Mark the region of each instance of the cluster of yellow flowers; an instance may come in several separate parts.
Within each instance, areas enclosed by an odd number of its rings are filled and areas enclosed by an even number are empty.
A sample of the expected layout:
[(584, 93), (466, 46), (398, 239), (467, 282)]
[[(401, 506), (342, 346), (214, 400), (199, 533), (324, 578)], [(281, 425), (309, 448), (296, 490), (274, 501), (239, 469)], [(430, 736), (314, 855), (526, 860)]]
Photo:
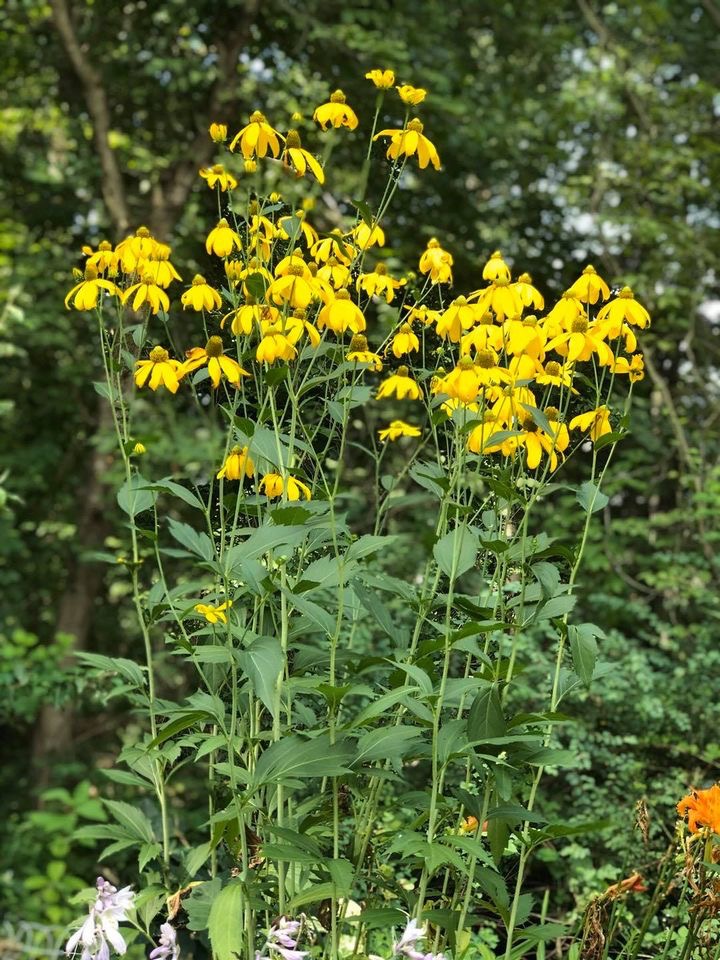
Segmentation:
[[(330, 336), (345, 344), (345, 360), (359, 370), (379, 373), (390, 355), (401, 363), (377, 388), (376, 399), (423, 401), (470, 426), (466, 442), (469, 453), (513, 456), (525, 450), (527, 467), (534, 471), (545, 457), (553, 471), (569, 445), (569, 430), (579, 430), (595, 441), (612, 431), (609, 408), (603, 404), (563, 422), (569, 400), (579, 393), (575, 383), (595, 382), (597, 398), (617, 374), (636, 382), (644, 376), (634, 328), (648, 327), (651, 318), (627, 286), (613, 297), (607, 284), (590, 265), (546, 314), (543, 296), (525, 272), (514, 279), (499, 250), (493, 253), (481, 271), (485, 286), (447, 302), (442, 293), (452, 284), (453, 256), (433, 237), (417, 264), (422, 286), (411, 304), (403, 300), (396, 325), (377, 353), (368, 347), (366, 313), (374, 297), (392, 305), (408, 279), (391, 275), (381, 257), (373, 267), (365, 267), (369, 251), (379, 252), (387, 240), (379, 221), (362, 219), (322, 235), (308, 220), (309, 201), (293, 212), (277, 193), (264, 200), (250, 199), (239, 213), (227, 199), (227, 216), (220, 219), (205, 240), (207, 255), (220, 259), (227, 281), (228, 308), (223, 309), (223, 294), (198, 274), (180, 298), (183, 308), (196, 311), (218, 328), (203, 346), (191, 347), (182, 362), (157, 345), (136, 365), (135, 384), (176, 392), (182, 379), (205, 366), (214, 389), (224, 381), (237, 389), (252, 373), (246, 367), (296, 362), (305, 346), (311, 352)], [(169, 259), (171, 250), (142, 227), (114, 247), (106, 242), (83, 250), (87, 257), (84, 275), (67, 295), (66, 306), (92, 310), (109, 294), (124, 307), (153, 314), (170, 311), (168, 285), (181, 279)], [(302, 149), (296, 130), (282, 136), (258, 110), (228, 144), (251, 165), (270, 154), (303, 175), (308, 170), (322, 183), (325, 175), (316, 158)], [(422, 123), (413, 119), (397, 130), (383, 130), (374, 137), (391, 137), (387, 154), (393, 161), (416, 153), (421, 167), (440, 164), (435, 147), (422, 135)], [(356, 128), (358, 119), (339, 89), (313, 113), (319, 126)], [(295, 478), (268, 473), (258, 484), (268, 497), (310, 498), (310, 488)], [(255, 467), (246, 447), (233, 449), (217, 476), (231, 481), (255, 476)], [(201, 170), (200, 175), (222, 195), (233, 191), (238, 181), (220, 165)], [(421, 435), (418, 427), (397, 419), (379, 433), (382, 442)], [(453, 359), (453, 369), (425, 369), (429, 349)], [(374, 70), (366, 75), (381, 92), (395, 84), (393, 72)], [(421, 103), (426, 91), (399, 85), (398, 94), (407, 105)], [(236, 339), (237, 360), (227, 355), (220, 332), (227, 328)], [(209, 134), (218, 145), (227, 139), (227, 126), (213, 123)]]

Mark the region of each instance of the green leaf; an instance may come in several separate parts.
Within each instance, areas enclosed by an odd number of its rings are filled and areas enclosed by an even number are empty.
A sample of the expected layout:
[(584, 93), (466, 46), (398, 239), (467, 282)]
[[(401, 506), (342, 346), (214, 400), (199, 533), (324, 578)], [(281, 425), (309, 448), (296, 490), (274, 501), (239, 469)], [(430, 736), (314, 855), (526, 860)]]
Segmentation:
[(537, 613), (536, 618), (539, 621), (551, 619), (564, 616), (572, 610), (576, 602), (577, 597), (567, 594), (563, 595), (555, 596), (542, 605)]
[(544, 412), (536, 407), (524, 403), (521, 404), (530, 415), (537, 426), (551, 437), (554, 436), (554, 432)]
[(190, 490), (170, 478), (165, 478), (152, 484), (152, 489), (166, 491), (193, 507), (205, 511), (205, 506), (201, 500)]
[(354, 199), (350, 201), (356, 208), (362, 219), (369, 228), (372, 229), (374, 224), (374, 218), (371, 209), (366, 201), (359, 199)]
[(415, 727), (400, 724), (369, 731), (360, 738), (357, 747), (357, 754), (354, 760), (354, 764), (386, 759), (393, 760), (399, 760), (405, 757), (410, 753), (422, 737), (422, 731)]
[(271, 637), (259, 637), (245, 650), (238, 652), (238, 660), (243, 670), (247, 676), (256, 695), (274, 718), (276, 709), (275, 694), (276, 686), (283, 674), (285, 666), (285, 657), (279, 640)]
[(203, 710), (192, 710), (183, 713), (163, 726), (149, 745), (150, 748), (154, 748), (160, 745), (172, 737), (177, 733), (196, 725), (199, 721), (206, 720), (212, 715)]
[(456, 528), (439, 539), (434, 545), (433, 554), (436, 561), (441, 570), (449, 577), (458, 577), (472, 568), (475, 562), (480, 545), (478, 535), (464, 524), (459, 524)]
[(484, 681), (484, 686), (478, 692), (472, 704), (468, 715), (467, 730), (469, 741), (482, 741), (494, 738), (504, 737), (507, 732), (507, 724), (502, 709), (498, 684)]
[(311, 864), (316, 865), (325, 863), (325, 858), (312, 851), (306, 850), (291, 844), (267, 843), (262, 843), (262, 855), (270, 860), (285, 862), (292, 862), (300, 864)]
[(237, 960), (242, 948), (244, 928), (243, 923), (243, 884), (238, 878), (230, 881), (220, 892), (212, 902), (208, 920), (209, 936), (212, 948), (213, 960)]
[(399, 630), (395, 625), (391, 615), (387, 608), (372, 590), (368, 589), (365, 585), (358, 580), (354, 580), (352, 584), (352, 588), (358, 599), (379, 625), (391, 639), (397, 640), (399, 636)]
[(329, 613), (323, 606), (307, 598), (304, 594), (285, 591), (286, 595), (293, 606), (302, 614), (319, 627), (329, 636), (333, 635), (337, 627), (336, 618)]
[(211, 850), (211, 844), (207, 842), (203, 844), (189, 849), (185, 855), (185, 869), (188, 876), (192, 879), (210, 856)]
[(346, 552), (346, 560), (357, 560), (378, 552), (389, 548), (398, 539), (397, 536), (378, 536), (367, 534), (360, 537), (351, 544)]
[(120, 801), (104, 800), (104, 803), (116, 821), (134, 837), (147, 843), (153, 843), (155, 839), (151, 823), (145, 814), (136, 806)]
[(265, 293), (267, 286), (267, 279), (259, 272), (249, 273), (244, 279), (243, 282), (249, 293), (258, 303), (262, 303), (264, 299)]
[(104, 672), (113, 673), (118, 673), (140, 690), (145, 688), (145, 676), (141, 667), (133, 661), (125, 658), (113, 658), (100, 654), (90, 653), (86, 651), (77, 651), (75, 655), (77, 659)]
[(603, 493), (597, 486), (590, 481), (585, 481), (578, 489), (576, 495), (576, 499), (586, 512), (593, 513), (603, 509), (609, 501), (608, 496)]
[(334, 883), (329, 882), (314, 884), (298, 894), (290, 901), (289, 907), (291, 913), (295, 912), (298, 908), (309, 904), (316, 903), (332, 898), (336, 893), (336, 887)]
[(339, 776), (349, 772), (349, 764), (352, 758), (352, 750), (349, 744), (341, 742), (331, 744), (327, 733), (311, 740), (305, 740), (296, 735), (290, 735), (277, 742), (270, 745), (259, 758), (254, 774), (254, 782), (256, 786), (273, 782), (283, 782), (288, 780), (330, 776)]
[(214, 544), (205, 532), (197, 532), (189, 525), (175, 520), (169, 516), (168, 521), (169, 531), (175, 540), (187, 548), (190, 552), (206, 561), (214, 560), (215, 554)]
[(195, 932), (200, 932), (208, 929), (209, 918), (211, 909), (221, 890), (221, 881), (219, 877), (209, 881), (205, 882), (194, 888), (189, 897), (183, 900), (183, 906), (188, 917), (188, 930)]
[(111, 402), (117, 401), (118, 397), (117, 390), (109, 385), (106, 381), (97, 381), (92, 384), (96, 393)]
[(397, 926), (404, 925), (407, 921), (407, 915), (398, 909), (392, 908), (376, 908), (365, 910), (359, 915), (345, 917), (345, 922), (352, 923), (354, 922), (361, 923), (368, 929), (384, 928), (388, 929), (393, 926)]
[(160, 844), (156, 842), (146, 843), (141, 846), (138, 858), (138, 866), (140, 871), (143, 871), (146, 865), (161, 854), (162, 848)]
[(141, 513), (152, 508), (155, 501), (155, 495), (151, 490), (146, 489), (149, 485), (148, 481), (139, 474), (135, 474), (120, 487), (117, 494), (117, 501), (120, 508), (132, 518)]
[(441, 497), (448, 490), (448, 480), (444, 470), (438, 464), (430, 462), (420, 462), (413, 465), (409, 471), (409, 475), (417, 484), (439, 497)]
[(598, 655), (597, 637), (604, 639), (604, 632), (593, 623), (584, 623), (579, 625), (570, 625), (568, 631), (573, 667), (576, 674), (585, 686), (589, 687), (593, 676)]

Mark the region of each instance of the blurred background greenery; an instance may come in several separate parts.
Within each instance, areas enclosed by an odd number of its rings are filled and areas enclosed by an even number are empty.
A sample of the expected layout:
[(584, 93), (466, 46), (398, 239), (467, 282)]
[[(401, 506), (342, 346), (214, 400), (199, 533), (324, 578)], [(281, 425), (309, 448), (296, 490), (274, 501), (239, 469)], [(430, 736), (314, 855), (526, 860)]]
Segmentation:
[[(75, 825), (104, 816), (96, 797), (119, 744), (133, 736), (133, 716), (109, 694), (122, 678), (90, 679), (71, 658), (73, 648), (133, 657), (138, 647), (124, 569), (94, 562), (95, 551), (123, 552), (125, 539), (113, 492), (116, 468), (102, 399), (93, 388), (99, 364), (92, 318), (62, 307), (83, 244), (118, 239), (142, 223), (170, 243), (184, 279), (205, 266), (203, 240), (215, 217), (214, 198), (196, 174), (214, 155), (206, 127), (213, 120), (238, 130), (249, 112), (260, 107), (281, 130), (295, 110), (304, 115), (305, 146), (320, 149), (309, 120), (314, 106), (339, 85), (362, 120), (359, 132), (339, 138), (325, 184), (341, 207), (321, 196), (315, 225), (330, 230), (353, 198), (356, 163), (377, 92), (363, 76), (368, 69), (392, 67), (401, 81), (430, 90), (421, 114), (444, 168), (404, 179), (388, 225), (391, 257), (412, 268), (427, 239), (436, 234), (455, 257), (457, 289), (475, 289), (481, 263), (498, 247), (518, 272), (529, 269), (547, 297), (558, 296), (590, 261), (612, 283), (629, 283), (654, 317), (642, 339), (648, 377), (635, 390), (632, 433), (617, 451), (607, 504), (593, 527), (578, 615), (605, 628), (604, 657), (612, 666), (599, 689), (575, 698), (570, 738), (579, 758), (575, 768), (547, 780), (545, 803), (580, 819), (610, 818), (617, 829), (545, 851), (529, 883), (552, 888), (555, 913), (580, 911), (588, 895), (653, 861), (673, 830), (674, 803), (690, 784), (706, 786), (720, 776), (718, 544), (720, 540), (720, 200), (720, 6), (713, 0), (555, 0), (434, 3), (386, 0), (350, 4), (329, 0), (134, 0), (102, 4), (87, 0), (5, 0), (0, 27), (0, 353), (4, 362), (0, 392), (0, 718), (4, 788), (0, 793), (0, 916), (47, 925), (64, 924), (76, 911), (64, 901), (96, 875), (94, 852), (66, 839)], [(161, 402), (146, 405), (149, 472), (158, 477), (181, 468), (202, 474), (215, 455), (208, 426), (189, 408), (176, 420)], [(552, 534), (572, 540), (580, 520), (570, 495), (555, 502), (543, 520)], [(527, 698), (548, 669), (542, 637), (531, 637), (525, 649)], [(651, 842), (645, 850), (632, 829), (634, 805), (644, 795), (651, 811)], [(181, 691), (184, 680), (169, 663), (163, 679), (167, 693)], [(428, 520), (419, 509), (413, 521), (421, 536)], [(176, 340), (189, 346), (176, 310)], [(360, 462), (353, 474), (361, 494), (365, 475)]]

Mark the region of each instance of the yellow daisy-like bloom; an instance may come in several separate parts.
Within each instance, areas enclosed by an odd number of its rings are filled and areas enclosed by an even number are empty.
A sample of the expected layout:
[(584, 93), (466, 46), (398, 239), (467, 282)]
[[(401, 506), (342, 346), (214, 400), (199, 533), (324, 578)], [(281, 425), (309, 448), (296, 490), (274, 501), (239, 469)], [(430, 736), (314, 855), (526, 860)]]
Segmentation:
[(365, 251), (374, 246), (385, 246), (385, 233), (379, 225), (375, 224), (371, 227), (362, 219), (352, 230), (351, 235), (359, 249)]
[(184, 374), (181, 362), (170, 358), (167, 350), (159, 346), (155, 346), (150, 352), (148, 360), (137, 360), (136, 365), (137, 369), (134, 377), (136, 385), (141, 388), (147, 383), (154, 392), (159, 386), (163, 386), (173, 394), (177, 392), (180, 380)]
[(409, 372), (407, 366), (400, 366), (395, 374), (393, 374), (380, 384), (378, 391), (376, 395), (376, 399), (381, 399), (395, 396), (400, 400), (407, 398), (412, 400), (416, 400), (420, 399), (422, 395), (420, 386), (409, 376)]
[(514, 285), (516, 291), (523, 305), (527, 307), (531, 307), (536, 310), (543, 310), (545, 301), (543, 295), (532, 285), (532, 276), (528, 273), (522, 273)]
[(367, 340), (365, 336), (361, 334), (355, 334), (352, 338), (346, 360), (350, 362), (368, 364), (370, 368), (378, 372), (382, 369), (383, 364), (382, 359), (379, 355), (369, 350)]
[(219, 605), (196, 604), (193, 609), (205, 618), (207, 622), (213, 625), (217, 623), (227, 624), (227, 612), (233, 603), (229, 600)]
[(622, 288), (617, 298), (612, 300), (601, 309), (597, 316), (598, 321), (608, 321), (612, 324), (618, 324), (623, 321), (643, 329), (650, 326), (650, 316), (648, 312), (634, 297), (632, 289), (627, 286)]
[(490, 412), (493, 418), (503, 426), (499, 429), (504, 429), (515, 422), (519, 422), (526, 414), (525, 406), (537, 407), (535, 396), (527, 387), (521, 387), (511, 384), (500, 391), (493, 403)]
[(610, 422), (610, 411), (607, 406), (603, 405), (595, 409), (574, 417), (569, 424), (570, 430), (578, 429), (585, 433), (589, 433), (593, 443), (601, 437), (612, 432), (612, 428)]
[(336, 334), (343, 333), (348, 329), (355, 333), (360, 333), (366, 329), (365, 317), (357, 305), (351, 301), (350, 296), (347, 290), (338, 290), (335, 299), (326, 304), (320, 312), (317, 319), (317, 324), (320, 329), (327, 327)]
[(317, 276), (321, 279), (326, 281), (336, 290), (346, 287), (350, 281), (350, 269), (347, 265), (339, 263), (335, 257), (331, 257), (317, 272)]
[(220, 308), (222, 301), (220, 293), (208, 284), (202, 275), (195, 275), (192, 282), (192, 286), (181, 296), (181, 302), (184, 308), (190, 307), (198, 312), (205, 310), (210, 311)]
[(306, 210), (300, 209), (295, 211), (294, 216), (284, 216), (279, 219), (277, 229), (277, 235), (284, 240), (290, 240), (292, 235), (294, 241), (300, 238), (296, 234), (298, 229), (309, 250), (318, 241), (319, 237), (317, 230), (306, 220)]
[(600, 363), (610, 365), (614, 360), (614, 354), (603, 338), (605, 334), (601, 326), (589, 323), (585, 316), (580, 316), (571, 322), (568, 331), (555, 337), (547, 343), (547, 350), (554, 350), (562, 356), (566, 356), (568, 362), (589, 360), (593, 353), (597, 353)]
[(184, 373), (191, 373), (203, 366), (207, 365), (209, 375), (214, 389), (217, 389), (223, 376), (235, 387), (239, 387), (241, 376), (250, 377), (249, 373), (239, 366), (236, 360), (224, 355), (224, 350), (221, 338), (217, 336), (210, 336), (204, 348), (198, 347), (192, 348), (186, 352), (186, 360), (183, 365)]
[(237, 187), (237, 181), (235, 177), (225, 169), (222, 164), (217, 164), (210, 167), (204, 167), (199, 170), (199, 175), (206, 181), (209, 188), (219, 187), (222, 192), (231, 191)]
[(623, 375), (628, 375), (631, 382), (638, 382), (644, 378), (645, 373), (644, 360), (642, 354), (635, 354), (629, 359), (625, 357), (618, 357), (611, 366), (613, 373)]
[(113, 282), (98, 277), (98, 272), (95, 267), (87, 265), (83, 275), (79, 271), (75, 272), (76, 277), (83, 276), (84, 278), (69, 291), (64, 301), (66, 308), (70, 309), (71, 304), (78, 310), (89, 310), (95, 308), (101, 296), (101, 291), (105, 290), (114, 296), (121, 296), (121, 292)]
[(505, 346), (508, 353), (515, 355), (526, 354), (536, 359), (543, 359), (546, 341), (546, 335), (543, 327), (539, 324), (535, 315), (529, 315), (523, 319), (513, 319), (505, 321), (503, 327)]
[(395, 84), (395, 75), (393, 71), (389, 69), (384, 70), (378, 69), (373, 69), (365, 74), (365, 78), (370, 80), (377, 88), (383, 90), (389, 89)]
[[(266, 294), (268, 299), (277, 304), (289, 304), (291, 308), (303, 310), (307, 308), (310, 303), (315, 297), (315, 289), (310, 281), (312, 277), (306, 264), (290, 266), (287, 273), (277, 277), (269, 286)], [(308, 275), (304, 275), (306, 270)]]
[(707, 829), (715, 833), (720, 833), (720, 785), (715, 784), (709, 788), (702, 790), (691, 789), (690, 793), (679, 801), (677, 805), (677, 812), (683, 818), (687, 817), (688, 828), (690, 832), (694, 834), (699, 832), (703, 829)]
[(242, 250), (242, 244), (240, 236), (232, 229), (226, 219), (222, 218), (214, 229), (209, 234), (206, 241), (206, 250), (208, 254), (214, 254), (220, 257), (227, 257), (232, 253), (234, 249)]
[(227, 124), (215, 123), (211, 123), (208, 131), (211, 138), (215, 143), (222, 143), (227, 139), (228, 129)]
[(462, 356), (455, 368), (445, 377), (439, 380), (435, 386), (435, 392), (446, 393), (449, 397), (459, 399), (466, 405), (475, 401), (480, 390), (496, 384), (509, 382), (510, 374), (505, 368), (499, 367), (497, 354), (491, 349), (477, 351), (474, 362), (470, 356)]
[(562, 365), (556, 361), (549, 361), (545, 364), (543, 372), (537, 375), (536, 382), (542, 385), (551, 385), (557, 387), (571, 387), (573, 372), (573, 364), (570, 363)]
[(289, 130), (286, 139), (286, 145), (283, 155), (283, 162), (287, 168), (294, 168), (298, 177), (303, 176), (308, 168), (320, 184), (324, 184), (325, 178), (323, 170), (316, 158), (306, 150), (302, 148), (300, 136), (296, 130)]
[(269, 148), (274, 158), (280, 154), (280, 141), (284, 139), (281, 134), (268, 123), (264, 115), (259, 111), (255, 111), (250, 116), (249, 123), (238, 132), (229, 145), (229, 150), (234, 151), (239, 143), (242, 154), (248, 161), (255, 157), (261, 158), (265, 157)]
[(138, 456), (144, 455), (147, 451), (146, 446), (140, 442), (136, 442), (132, 449), (132, 454)]
[(483, 385), (479, 370), (468, 355), (461, 358), (456, 367), (444, 377), (438, 378), (433, 382), (432, 391), (436, 394), (442, 394), (459, 401), (464, 405), (474, 403)]
[(308, 281), (312, 281), (312, 272), (309, 265), (304, 261), (302, 253), (298, 247), (289, 254), (280, 260), (276, 266), (274, 272), (276, 277), (291, 275), (302, 277)]
[(222, 328), (229, 317), (231, 320), (231, 331), (235, 336), (250, 335), (256, 327), (264, 323), (273, 325), (281, 321), (280, 313), (277, 308), (263, 304), (257, 304), (252, 298), (248, 298), (248, 302), (235, 310), (225, 315), (220, 323)]
[(288, 336), (277, 326), (266, 329), (256, 349), (256, 358), (258, 362), (271, 364), (278, 360), (288, 362), (297, 358), (297, 350)]
[(151, 278), (156, 285), (166, 289), (173, 281), (182, 279), (175, 268), (170, 262), (168, 258), (169, 251), (160, 251), (155, 259), (143, 261), (143, 273)]
[(291, 315), (286, 317), (283, 322), (283, 331), (293, 345), (297, 343), (303, 335), (307, 335), (311, 346), (314, 349), (318, 347), (321, 341), (321, 335), (318, 329), (311, 323), (305, 319), (304, 312), (298, 310), (298, 315)]
[(252, 478), (255, 473), (255, 464), (248, 454), (248, 445), (242, 446), (236, 445), (230, 451), (217, 475), (217, 479), (241, 480), (245, 477)]
[(418, 321), (424, 326), (428, 326), (439, 321), (442, 312), (430, 308), (425, 305), (416, 305), (405, 308), (407, 309), (406, 319), (410, 322)]
[(503, 349), (504, 341), (503, 328), (493, 322), (492, 315), (487, 313), (470, 332), (462, 336), (460, 340), (460, 355), (463, 356), (475, 352), (488, 349), (499, 351)]
[(569, 293), (585, 303), (595, 304), (601, 296), (604, 301), (609, 297), (610, 293), (608, 285), (597, 273), (592, 265), (588, 265), (583, 271), (582, 275), (577, 279), (569, 289)]
[(344, 239), (340, 230), (336, 229), (329, 236), (317, 240), (311, 248), (311, 253), (317, 262), (326, 262), (332, 257), (336, 258), (338, 262), (349, 265), (355, 257), (356, 249), (352, 243)]
[(346, 127), (352, 131), (358, 126), (358, 119), (355, 113), (347, 104), (343, 91), (338, 89), (332, 93), (328, 102), (317, 107), (313, 115), (313, 119), (318, 122), (323, 130), (327, 130), (327, 125), (331, 124), (334, 128)]
[(420, 257), (419, 266), (421, 273), (428, 274), (432, 283), (452, 283), (452, 267), (454, 262), (451, 254), (442, 248), (438, 240), (433, 237), (427, 242), (427, 248)]
[(415, 106), (424, 101), (427, 95), (427, 90), (421, 88), (417, 88), (408, 84), (396, 87), (398, 94), (403, 102), (409, 105)]
[(257, 275), (263, 280), (266, 289), (272, 282), (273, 278), (272, 274), (262, 265), (262, 261), (256, 257), (251, 257), (245, 265), (242, 261), (225, 261), (225, 273), (231, 283), (236, 286), (242, 283), (242, 291), (247, 301), (253, 296), (246, 281), (251, 277)]
[(491, 442), (495, 436), (504, 429), (504, 424), (494, 418), (492, 414), (488, 411), (481, 422), (469, 433), (467, 443), (468, 450), (478, 455), (499, 452), (502, 448), (502, 440)]
[(380, 137), (389, 137), (391, 141), (386, 154), (389, 159), (396, 160), (403, 155), (409, 157), (417, 154), (420, 169), (426, 168), (430, 163), (436, 170), (440, 169), (440, 160), (437, 150), (434, 145), (423, 133), (423, 124), (418, 118), (412, 118), (404, 129), (385, 129), (376, 134), (373, 139), (376, 140)]
[(581, 300), (568, 290), (563, 293), (561, 298), (553, 307), (544, 319), (549, 337), (555, 336), (561, 330), (567, 330), (574, 321), (579, 318), (586, 318), (586, 309)]
[(132, 297), (131, 310), (138, 311), (147, 302), (152, 314), (157, 315), (161, 309), (166, 313), (169, 311), (169, 297), (162, 287), (153, 282), (152, 275), (145, 274), (141, 281), (129, 287), (121, 296), (121, 302), (125, 306)]
[(526, 461), (528, 469), (535, 470), (540, 464), (544, 452), (550, 460), (550, 467), (553, 472), (558, 468), (558, 452), (562, 457), (562, 453), (569, 444), (569, 436), (567, 426), (558, 420), (559, 415), (556, 408), (547, 408), (545, 413), (553, 433), (549, 434), (539, 428), (531, 416), (526, 413), (519, 423), (520, 434), (504, 439), (502, 446), (503, 455), (511, 456), (524, 447), (526, 454)]
[(477, 299), (478, 308), (482, 316), (489, 308), (493, 311), (497, 319), (501, 322), (507, 317), (515, 317), (521, 315), (523, 307), (520, 297), (514, 285), (504, 278), (499, 278), (493, 282), (486, 288), (471, 293), (469, 299)]
[(116, 276), (119, 263), (119, 258), (108, 241), (100, 241), (97, 251), (93, 251), (91, 247), (83, 246), (83, 253), (87, 255), (86, 267), (93, 267), (99, 274), (106, 273), (110, 276)]
[(364, 292), (370, 296), (384, 296), (389, 305), (393, 300), (397, 289), (404, 285), (405, 281), (396, 279), (387, 274), (387, 269), (384, 264), (378, 263), (372, 272), (360, 274), (356, 282), (356, 290)]
[(403, 323), (398, 332), (393, 338), (392, 343), (392, 351), (395, 357), (399, 358), (412, 352), (419, 350), (419, 340), (408, 323)]
[(287, 476), (285, 484), (282, 475), (275, 473), (269, 473), (264, 476), (260, 482), (259, 487), (264, 489), (266, 496), (270, 499), (281, 497), (285, 491), (286, 495), (288, 501), (297, 501), (304, 497), (308, 502), (311, 498), (311, 491), (309, 487), (301, 481), (291, 476)]
[[(450, 417), (457, 411), (478, 413), (479, 408), (478, 404), (474, 402), (467, 404), (456, 398), (447, 397), (440, 405), (440, 409)], [(431, 392), (437, 392), (437, 384), (438, 378), (432, 378), (431, 383)]]
[(511, 278), (510, 269), (502, 258), (502, 254), (498, 249), (491, 254), (490, 258), (483, 267), (482, 278), (489, 281), (504, 280), (509, 282)]
[(157, 250), (157, 242), (146, 226), (138, 227), (134, 236), (127, 238), (127, 243), (130, 249), (137, 258), (148, 258), (154, 255)]
[(387, 428), (378, 430), (379, 441), (383, 442), (388, 441), (394, 441), (402, 437), (417, 437), (421, 436), (421, 430), (401, 420), (393, 420)]
[(437, 321), (436, 330), (438, 336), (449, 339), (453, 342), (459, 342), (463, 331), (471, 328), (477, 320), (479, 315), (477, 306), (469, 303), (463, 295), (453, 300)]

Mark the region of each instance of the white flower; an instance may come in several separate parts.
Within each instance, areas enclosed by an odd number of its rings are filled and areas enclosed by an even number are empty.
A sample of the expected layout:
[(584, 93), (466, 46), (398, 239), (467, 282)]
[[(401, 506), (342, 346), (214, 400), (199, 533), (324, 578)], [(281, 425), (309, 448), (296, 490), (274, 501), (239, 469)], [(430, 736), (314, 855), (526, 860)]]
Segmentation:
[(280, 958), (284, 960), (305, 960), (309, 955), (307, 951), (297, 950), (297, 936), (301, 927), (300, 921), (289, 920), (283, 917), (268, 931), (267, 939), (263, 952), (256, 952), (255, 960), (276, 960)]
[(443, 954), (435, 954), (431, 952), (426, 953), (422, 952), (416, 948), (418, 941), (425, 939), (426, 935), (426, 929), (418, 924), (417, 920), (413, 918), (408, 923), (399, 941), (393, 943), (393, 955), (396, 957), (402, 957), (408, 960), (446, 960)]
[(83, 925), (69, 938), (64, 951), (69, 956), (76, 956), (78, 946), (82, 946), (81, 960), (110, 960), (110, 946), (121, 956), (126, 952), (127, 945), (119, 930), (119, 923), (127, 919), (127, 912), (134, 906), (134, 894), (129, 886), (119, 890), (102, 877), (97, 877), (97, 897), (89, 909), (89, 914)]
[(154, 948), (149, 955), (149, 960), (178, 960), (179, 956), (179, 947), (177, 943), (176, 932), (174, 928), (170, 923), (166, 922), (161, 925), (161, 929), (158, 947)]

